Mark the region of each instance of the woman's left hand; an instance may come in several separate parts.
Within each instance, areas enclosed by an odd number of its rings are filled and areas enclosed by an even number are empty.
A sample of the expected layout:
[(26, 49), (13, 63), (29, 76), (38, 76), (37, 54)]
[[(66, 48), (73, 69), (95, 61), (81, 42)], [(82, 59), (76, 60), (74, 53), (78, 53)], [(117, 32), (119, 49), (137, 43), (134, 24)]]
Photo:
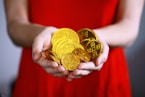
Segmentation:
[(101, 38), (102, 37), (97, 34), (98, 37), (103, 46), (103, 51), (100, 55), (100, 56), (95, 59), (94, 60), (94, 61), (83, 63), (80, 64), (77, 69), (72, 72), (68, 75), (67, 80), (70, 81), (75, 78), (82, 78), (80, 77), (85, 76), (91, 73), (92, 71), (97, 70), (97, 71), (102, 70), (100, 69), (104, 66), (103, 65), (107, 60), (109, 52), (109, 47), (107, 43)]

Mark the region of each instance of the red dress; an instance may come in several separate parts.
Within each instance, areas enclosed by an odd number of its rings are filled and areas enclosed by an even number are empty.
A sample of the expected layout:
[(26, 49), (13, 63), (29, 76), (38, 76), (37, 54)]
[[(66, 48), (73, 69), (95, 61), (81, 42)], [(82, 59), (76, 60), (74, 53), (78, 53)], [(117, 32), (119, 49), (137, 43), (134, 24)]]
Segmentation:
[[(48, 74), (37, 64), (33, 62), (32, 57), (32, 48), (23, 48), (18, 78), (17, 78), (13, 97), (131, 97), (130, 85), (129, 80), (128, 71), (126, 62), (123, 49), (121, 48), (111, 48), (108, 59), (101, 70), (102, 71), (94, 71), (90, 74), (79, 79), (75, 79), (69, 83), (65, 78), (57, 78), (53, 76)], [(29, 4), (29, 18), (32, 23), (36, 23), (47, 26), (54, 26), (58, 28), (64, 27), (68, 27), (73, 29), (77, 31), (78, 29), (87, 27), (92, 29), (101, 27), (109, 25), (113, 23), (115, 18), (116, 11), (118, 3), (118, 0), (28, 0)]]

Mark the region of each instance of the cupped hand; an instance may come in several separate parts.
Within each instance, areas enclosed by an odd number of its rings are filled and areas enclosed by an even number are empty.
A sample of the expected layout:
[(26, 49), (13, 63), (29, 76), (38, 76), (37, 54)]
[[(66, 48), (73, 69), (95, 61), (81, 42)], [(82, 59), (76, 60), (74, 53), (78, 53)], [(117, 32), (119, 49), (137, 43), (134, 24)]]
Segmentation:
[(99, 34), (95, 32), (95, 29), (94, 31), (97, 35), (99, 39), (99, 40), (103, 46), (103, 50), (101, 54), (95, 59), (91, 62), (83, 63), (80, 64), (77, 69), (72, 72), (68, 75), (67, 80), (70, 81), (75, 78), (82, 78), (80, 77), (85, 76), (91, 73), (92, 71), (97, 70), (97, 71), (102, 70), (100, 69), (104, 66), (103, 65), (107, 60), (109, 52), (109, 46), (108, 45)]
[(56, 32), (57, 28), (53, 27), (47, 27), (47, 28), (43, 30), (40, 34), (37, 35), (33, 42), (32, 49), (32, 56), (34, 61), (44, 68), (44, 70), (48, 73), (58, 77), (62, 77), (68, 75), (68, 71), (66, 70), (65, 69), (63, 66), (59, 65), (55, 62), (51, 60), (46, 59), (42, 54), (44, 50), (52, 48), (51, 47), (51, 38), (54, 32)]
[(103, 46), (103, 48), (102, 52), (94, 61), (94, 62), (97, 67), (98, 72), (99, 71), (99, 69), (100, 71), (103, 66), (103, 64), (107, 61), (109, 53), (109, 46), (106, 42), (102, 37), (102, 36), (99, 35), (98, 30), (94, 30), (95, 34), (98, 36), (99, 40)]
[(83, 76), (85, 76), (91, 73), (92, 71), (97, 69), (96, 64), (95, 66), (94, 62), (84, 62), (86, 63), (82, 62), (83, 63), (79, 64), (78, 68), (73, 71), (68, 75), (67, 80), (70, 81), (73, 79), (80, 78)]

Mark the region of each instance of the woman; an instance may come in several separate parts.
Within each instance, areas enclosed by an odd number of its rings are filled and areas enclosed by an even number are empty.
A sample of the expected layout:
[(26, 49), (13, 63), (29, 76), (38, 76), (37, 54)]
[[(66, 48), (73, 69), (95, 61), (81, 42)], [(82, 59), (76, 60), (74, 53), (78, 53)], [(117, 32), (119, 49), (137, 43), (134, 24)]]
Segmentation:
[[(22, 56), (20, 64), (20, 68), (18, 77), (16, 83), (13, 96), (16, 97), (131, 97), (131, 93), (126, 61), (125, 58), (123, 48), (131, 45), (137, 37), (139, 28), (140, 21), (144, 0), (84, 0), (5, 0), (5, 4), (7, 20), (9, 34), (13, 42), (17, 45), (23, 47)], [(99, 38), (103, 46), (103, 52), (94, 62), (82, 63), (78, 66), (78, 68), (71, 73), (64, 69), (64, 67), (51, 60), (47, 60), (42, 56), (42, 52), (52, 46), (50, 41), (53, 34), (56, 30), (65, 27), (70, 28), (76, 31), (82, 28), (88, 28), (92, 29)]]

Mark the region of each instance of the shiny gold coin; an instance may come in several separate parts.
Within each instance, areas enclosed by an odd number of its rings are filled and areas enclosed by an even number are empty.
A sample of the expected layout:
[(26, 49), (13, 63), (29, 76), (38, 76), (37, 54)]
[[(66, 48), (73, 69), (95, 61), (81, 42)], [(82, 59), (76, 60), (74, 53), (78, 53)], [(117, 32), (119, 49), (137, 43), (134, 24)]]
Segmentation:
[(83, 46), (81, 44), (73, 42), (74, 41), (69, 40), (65, 41), (61, 41), (60, 43), (57, 43), (59, 44), (54, 47), (52, 47), (52, 49), (55, 53), (56, 51), (56, 55), (57, 53), (61, 58), (64, 54), (71, 53), (72, 53), (74, 49), (78, 48), (82, 48), (83, 50)]
[(65, 54), (70, 53), (75, 49), (75, 45), (77, 44), (74, 44), (70, 41), (61, 41), (56, 47), (53, 47), (52, 51), (53, 50), (61, 57)]
[(54, 47), (58, 45), (61, 41), (65, 41), (69, 38), (63, 37), (61, 38), (56, 39), (58, 40), (54, 40), (56, 41), (52, 43), (52, 47), (53, 45)]
[(41, 53), (45, 55), (41, 55), (43, 56), (47, 59), (50, 60), (51, 59), (49, 55), (49, 50), (48, 49), (44, 51)]
[(91, 58), (91, 57), (84, 49), (80, 48), (76, 48), (73, 52), (74, 54), (78, 56), (81, 60), (85, 62), (89, 62)]
[(102, 52), (103, 48), (102, 44), (98, 41), (96, 40), (92, 40), (94, 41), (89, 41), (87, 45), (86, 44), (86, 49), (87, 53), (89, 53), (90, 54), (92, 59), (97, 58)]
[(48, 60), (48, 58), (51, 59), (59, 64), (60, 64), (60, 57), (54, 52), (50, 50), (45, 50), (45, 55)]
[[(64, 45), (64, 44), (67, 40), (68, 39), (64, 39), (60, 41), (59, 41), (56, 43), (54, 43), (56, 44), (52, 46), (52, 50), (53, 52), (57, 52), (58, 49), (59, 51), (60, 46)], [(72, 40), (68, 40), (68, 41), (70, 44)]]
[(77, 43), (79, 43), (79, 38), (76, 32), (73, 30), (69, 28), (60, 28), (60, 29), (56, 31), (53, 35), (51, 41), (53, 46), (53, 43), (54, 45), (56, 41), (62, 38), (65, 38), (70, 39), (76, 42)]
[(81, 41), (80, 43), (85, 49), (86, 47), (86, 46), (90, 41), (94, 41), (96, 39), (85, 39)]
[(81, 41), (85, 39), (91, 39), (89, 40), (96, 39), (97, 38), (93, 30), (92, 30), (88, 28), (82, 28), (84, 29), (79, 29), (81, 30), (77, 31), (78, 37), (79, 35), (80, 41)]
[(68, 53), (68, 54), (63, 55), (61, 59), (61, 62), (65, 69), (71, 71), (75, 70), (78, 66), (80, 63), (80, 59), (72, 53)]
[(61, 64), (60, 60), (61, 59), (56, 56), (50, 55), (49, 55), (53, 61), (58, 62), (56, 63), (60, 65)]
[[(70, 35), (71, 38), (65, 37), (59, 38), (51, 45), (53, 46), (57, 46), (57, 45), (61, 43), (59, 42), (65, 42), (63, 41), (67, 42), (66, 41), (78, 43), (80, 42), (76, 42), (74, 39), (70, 39), (72, 38)], [(79, 41), (78, 39), (77, 41)]]

